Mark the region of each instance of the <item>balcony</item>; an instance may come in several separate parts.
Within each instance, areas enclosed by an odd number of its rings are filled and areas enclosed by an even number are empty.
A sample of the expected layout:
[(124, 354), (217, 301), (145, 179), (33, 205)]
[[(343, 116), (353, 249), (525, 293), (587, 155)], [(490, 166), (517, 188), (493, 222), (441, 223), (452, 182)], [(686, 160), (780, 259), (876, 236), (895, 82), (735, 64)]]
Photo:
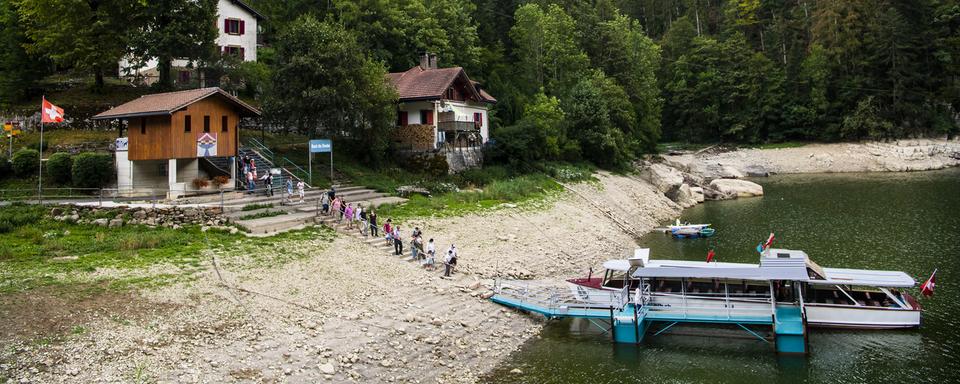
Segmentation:
[(450, 132), (479, 132), (480, 126), (477, 122), (471, 121), (441, 121), (437, 123), (437, 128), (439, 131)]

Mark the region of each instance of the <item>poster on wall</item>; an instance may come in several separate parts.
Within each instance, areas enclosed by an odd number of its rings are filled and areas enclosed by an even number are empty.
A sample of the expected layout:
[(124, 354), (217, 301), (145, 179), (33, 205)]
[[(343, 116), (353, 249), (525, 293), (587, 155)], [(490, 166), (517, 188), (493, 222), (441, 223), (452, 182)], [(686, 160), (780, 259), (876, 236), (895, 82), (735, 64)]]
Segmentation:
[(217, 155), (217, 138), (216, 133), (202, 133), (197, 140), (197, 157), (209, 157)]

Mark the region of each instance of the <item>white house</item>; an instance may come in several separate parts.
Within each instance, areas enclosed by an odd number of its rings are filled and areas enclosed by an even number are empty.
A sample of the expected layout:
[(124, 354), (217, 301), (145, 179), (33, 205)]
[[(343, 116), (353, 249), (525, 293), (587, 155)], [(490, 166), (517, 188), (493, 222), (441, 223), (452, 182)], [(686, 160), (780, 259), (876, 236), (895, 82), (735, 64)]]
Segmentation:
[[(264, 17), (250, 6), (240, 0), (218, 0), (218, 6), (217, 27), (220, 34), (215, 41), (221, 52), (225, 54), (232, 54), (242, 57), (244, 61), (257, 61), (258, 33), (258, 24)], [(131, 58), (127, 57), (119, 61), (120, 77), (147, 84), (151, 84), (158, 80), (158, 62), (157, 58), (151, 58), (145, 62), (141, 68), (135, 68), (136, 61)], [(175, 80), (180, 83), (189, 83), (196, 74), (191, 68), (190, 61), (182, 59), (175, 59), (172, 64)]]
[[(392, 73), (388, 74), (388, 78), (397, 91), (399, 97), (397, 126), (401, 137), (408, 129), (411, 134), (401, 140), (419, 150), (435, 149), (447, 146), (459, 147), (478, 146), (489, 140), (489, 129), (490, 125), (488, 111), (497, 100), (482, 89), (478, 83), (470, 80), (462, 67), (438, 68), (436, 55), (423, 54), (420, 59), (420, 64), (404, 72)], [(432, 136), (425, 138), (417, 132), (424, 126), (432, 127)], [(432, 142), (423, 143), (424, 139)]]

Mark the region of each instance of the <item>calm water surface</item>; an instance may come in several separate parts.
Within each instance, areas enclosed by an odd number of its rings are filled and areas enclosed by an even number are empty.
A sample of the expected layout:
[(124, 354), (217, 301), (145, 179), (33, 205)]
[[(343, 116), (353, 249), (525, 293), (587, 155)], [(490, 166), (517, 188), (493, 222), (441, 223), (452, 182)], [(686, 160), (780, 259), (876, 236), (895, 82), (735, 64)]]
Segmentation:
[[(939, 268), (936, 295), (931, 299), (922, 299), (925, 310), (921, 329), (897, 331), (810, 330), (808, 357), (778, 357), (771, 346), (735, 329), (677, 326), (656, 337), (649, 335), (642, 346), (616, 345), (587, 322), (575, 320), (551, 321), (539, 338), (528, 343), (486, 379), (487, 383), (678, 383), (699, 382), (722, 383), (960, 383), (960, 240), (960, 169), (918, 173), (838, 175), (787, 175), (755, 180), (764, 186), (766, 197), (703, 204), (685, 211), (681, 220), (712, 223), (719, 233), (712, 239), (676, 240), (661, 234), (649, 234), (639, 243), (652, 249), (652, 258), (703, 260), (708, 249), (714, 247), (719, 261), (758, 263), (755, 247), (771, 232), (776, 232), (775, 247), (803, 250), (821, 266), (903, 270), (922, 283), (935, 268)], [(519, 367), (521, 374), (509, 373)]]

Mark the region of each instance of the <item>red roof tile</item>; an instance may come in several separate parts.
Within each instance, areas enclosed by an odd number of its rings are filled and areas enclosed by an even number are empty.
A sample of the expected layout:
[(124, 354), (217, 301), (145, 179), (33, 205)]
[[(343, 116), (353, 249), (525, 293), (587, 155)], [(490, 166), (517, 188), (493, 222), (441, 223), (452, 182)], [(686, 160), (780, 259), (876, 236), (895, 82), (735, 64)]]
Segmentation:
[[(469, 79), (461, 67), (430, 69), (424, 69), (419, 66), (415, 66), (405, 72), (389, 73), (387, 77), (397, 90), (400, 101), (426, 100), (441, 99), (444, 93), (457, 78), (461, 76), (472, 85), (477, 84)], [(481, 90), (476, 94), (477, 98), (484, 101), (495, 102), (496, 100)], [(476, 92), (478, 88), (474, 87), (472, 91)]]
[(247, 112), (243, 115), (260, 115), (260, 111), (217, 87), (205, 88), (145, 95), (94, 116), (93, 120), (108, 119), (118, 119), (134, 117), (171, 114), (177, 110), (213, 95), (220, 95)]

